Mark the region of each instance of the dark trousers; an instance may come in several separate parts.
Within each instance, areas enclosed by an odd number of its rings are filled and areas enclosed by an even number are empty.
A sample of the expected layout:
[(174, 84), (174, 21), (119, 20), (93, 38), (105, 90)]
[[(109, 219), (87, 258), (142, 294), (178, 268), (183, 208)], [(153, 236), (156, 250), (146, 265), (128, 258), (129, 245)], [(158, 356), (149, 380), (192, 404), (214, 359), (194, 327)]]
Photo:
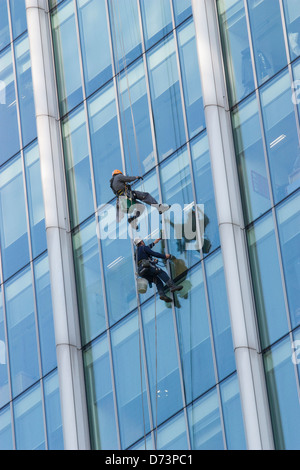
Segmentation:
[(158, 267), (154, 266), (151, 267), (146, 269), (143, 268), (139, 269), (139, 275), (147, 280), (151, 283), (153, 282), (156, 284), (159, 295), (163, 295), (164, 293), (164, 286), (163, 282), (167, 284), (170, 280), (170, 278), (168, 274), (164, 271)]
[(158, 203), (150, 194), (146, 192), (136, 191), (134, 190), (133, 192), (135, 196), (136, 199), (139, 200), (144, 203), (150, 205), (158, 204)]

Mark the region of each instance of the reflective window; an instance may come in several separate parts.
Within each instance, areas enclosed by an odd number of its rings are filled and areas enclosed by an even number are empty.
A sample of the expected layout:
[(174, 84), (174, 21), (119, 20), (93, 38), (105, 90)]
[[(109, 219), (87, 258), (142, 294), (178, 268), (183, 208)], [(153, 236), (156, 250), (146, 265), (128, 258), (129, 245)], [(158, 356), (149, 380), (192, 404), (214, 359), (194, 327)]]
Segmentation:
[(10, 368), (12, 383), (13, 396), (18, 395), (39, 379), (39, 370), (35, 315), (34, 310), (34, 303), (31, 272), (30, 269), (26, 269), (10, 281), (5, 284), (6, 308), (8, 332), (8, 339), (10, 359)]
[(283, 264), (290, 311), (292, 327), (294, 327), (300, 324), (300, 248), (300, 197), (298, 192), (293, 198), (289, 199), (286, 203), (279, 207), (277, 213), (278, 219), (279, 233), (281, 245)]
[(4, 166), (0, 172), (0, 232), (2, 253), (3, 271), (5, 280), (29, 262), (29, 252), (24, 188), (21, 158), (17, 157)]
[(75, 18), (74, 8), (74, 4), (73, 0), (67, 0), (58, 6), (53, 12), (51, 17), (52, 23), (53, 37), (55, 57), (60, 109), (61, 115), (65, 115), (69, 110), (73, 108), (83, 100), (80, 68)]
[(90, 421), (91, 436), (92, 444), (92, 449), (103, 450), (118, 449), (118, 443), (116, 427), (117, 419), (115, 415), (111, 373), (110, 366), (110, 360), (108, 348), (108, 342), (105, 334), (105, 336), (94, 342), (91, 347), (84, 352), (84, 360), (86, 380)]
[[(298, 114), (300, 118), (300, 60), (297, 60), (294, 65), (293, 67), (293, 71), (294, 79), (295, 79), (292, 84), (293, 92), (292, 99), (294, 104), (298, 106)], [(299, 154), (300, 156), (300, 145), (298, 149)]]
[(191, 150), (194, 176), (194, 180), (198, 207), (203, 210), (204, 214), (201, 220), (201, 230), (204, 232), (201, 241), (203, 255), (206, 255), (220, 246), (218, 222), (215, 204), (214, 189), (211, 171), (210, 155), (207, 134), (203, 132), (200, 136), (195, 138), (191, 143)]
[(147, 172), (155, 165), (148, 103), (145, 75), (144, 64), (142, 60), (136, 62), (123, 73), (119, 76), (118, 83), (123, 139), (125, 154), (127, 174), (136, 175), (141, 175)]
[(0, 148), (0, 166), (9, 158), (18, 152), (20, 148), (18, 124), (17, 119), (16, 97), (12, 59), (11, 48), (9, 47), (0, 54), (0, 122), (6, 124), (0, 126), (0, 139), (1, 143)]
[(300, 28), (300, 4), (298, 0), (283, 0), (287, 29), (289, 44), (291, 59), (293, 60), (300, 55), (300, 39), (299, 34)]
[(186, 430), (186, 423), (183, 411), (174, 418), (158, 428), (157, 435), (157, 449), (162, 450), (188, 450), (188, 446)]
[(178, 38), (179, 52), (181, 65), (183, 86), (189, 134), (190, 138), (197, 134), (199, 132), (205, 128), (205, 120), (202, 95), (200, 76), (196, 46), (195, 35), (195, 30), (193, 21), (190, 21), (179, 29), (178, 30)]
[(243, 422), (238, 382), (237, 375), (235, 374), (220, 385), (222, 404), (224, 422), (227, 446), (227, 450), (246, 450), (246, 445)]
[(211, 256), (207, 259), (206, 265), (207, 283), (212, 322), (214, 341), (219, 377), (220, 380), (234, 371), (236, 367), (235, 362), (229, 314), (223, 265), (221, 252), (217, 252), (215, 255)]
[(186, 141), (185, 135), (179, 81), (174, 40), (172, 35), (170, 38), (165, 40), (149, 52), (148, 59), (149, 75), (153, 109), (155, 130), (156, 134), (158, 155), (160, 160), (172, 153)]
[[(89, 95), (112, 77), (112, 71), (110, 49), (107, 22), (105, 0), (77, 0), (78, 9), (79, 25), (80, 30), (82, 54), (83, 63), (86, 87), (86, 94)], [(98, 48), (101, 43), (101, 49)]]
[(193, 13), (192, 12), (191, 0), (173, 0), (173, 5), (176, 25), (177, 25), (183, 21), (189, 16)]
[(71, 225), (74, 227), (87, 218), (94, 212), (94, 208), (90, 167), (85, 114), (82, 105), (72, 113), (68, 117), (62, 121), (62, 129), (65, 165), (68, 188)]
[(8, 2), (4, 1), (0, 2), (0, 50), (2, 50), (10, 41), (9, 25), (8, 20), (7, 3)]
[(253, 221), (271, 207), (269, 187), (266, 168), (258, 108), (256, 97), (255, 95), (245, 101), (233, 110), (232, 119), (239, 176), (241, 182), (240, 186), (241, 190), (246, 223)]
[(58, 374), (56, 370), (55, 372), (48, 376), (44, 380), (45, 411), (46, 415), (47, 436), (48, 448), (50, 450), (63, 450), (63, 437), (61, 416), (60, 407), (60, 398), (59, 387)]
[(280, 9), (279, 1), (263, 0), (259, 2), (255, 0), (248, 0), (248, 4), (254, 51), (258, 83), (261, 84), (282, 69), (287, 63)]
[(272, 420), (276, 450), (300, 450), (298, 427), (299, 427), (300, 413), (298, 389), (296, 382), (295, 369), (292, 360), (292, 352), (290, 340), (286, 338), (271, 349), (265, 356), (265, 366)]
[(97, 198), (98, 205), (104, 204), (113, 197), (109, 182), (111, 178), (112, 170), (117, 169), (122, 170), (122, 165), (120, 144), (116, 104), (113, 84), (111, 83), (102, 89), (88, 101), (88, 107), (90, 127), (92, 149)]
[(34, 269), (36, 293), (36, 300), (39, 328), (39, 334), (41, 354), (42, 364), (42, 369), (44, 375), (56, 367), (56, 354), (54, 330), (52, 305), (51, 290), (49, 268), (47, 254), (36, 260), (34, 263)]
[(98, 242), (96, 231), (96, 225), (93, 218), (76, 230), (73, 236), (73, 241), (74, 257), (77, 286), (77, 292), (81, 325), (81, 332), (83, 344), (85, 344), (100, 333), (106, 329), (106, 323), (103, 296), (100, 265)]
[(118, 72), (124, 68), (135, 59), (142, 54), (141, 38), (138, 9), (138, 5), (136, 0), (108, 0), (111, 26), (111, 31), (115, 61), (116, 72)]
[[(3, 312), (2, 289), (0, 295), (0, 391), (1, 389), (0, 398), (0, 408), (2, 408), (5, 404), (9, 402), (10, 398), (10, 393), (8, 379), (8, 369), (7, 363), (8, 355), (4, 320)], [(1, 416), (0, 418), (0, 424), (1, 422)], [(1, 423), (0, 426), (1, 429)], [(1, 430), (0, 435), (1, 436)], [(0, 441), (1, 443), (1, 437)]]
[(45, 450), (45, 444), (44, 425), (41, 393), (40, 384), (37, 385), (24, 394), (19, 398), (14, 401), (15, 434), (16, 436), (16, 446), (17, 450)]
[(288, 72), (284, 72), (267, 86), (261, 89), (261, 94), (262, 108), (266, 138), (275, 202), (279, 201), (288, 195), (300, 186), (300, 160), (298, 151), (299, 143), (295, 119), (290, 78)]
[(167, 35), (172, 29), (172, 21), (170, 4), (170, 0), (151, 0), (151, 3), (147, 0), (141, 0), (141, 6), (144, 29), (145, 43), (146, 48), (150, 47), (161, 39), (162, 37)]
[(13, 37), (15, 38), (17, 37), (27, 29), (26, 12), (25, 6), (25, 2), (24, 1), (14, 0), (9, 0), (10, 4), (11, 17), (12, 21)]
[(221, 423), (217, 392), (216, 389), (214, 389), (196, 402), (191, 405), (188, 409), (188, 413), (191, 441), (191, 446), (193, 450), (224, 450), (224, 446)]
[(152, 438), (152, 436), (151, 434), (145, 437), (136, 444), (133, 446), (128, 449), (130, 450), (139, 450), (137, 451), (146, 450), (154, 450)]
[(0, 450), (13, 450), (12, 428), (11, 423), (11, 411), (9, 406), (5, 408), (0, 410)]
[(183, 407), (181, 389), (178, 359), (173, 319), (170, 311), (160, 299), (153, 299), (142, 306), (142, 311), (148, 370), (151, 399), (153, 414), (153, 422), (155, 427), (171, 416)]
[(141, 347), (137, 313), (135, 313), (111, 330), (112, 347), (118, 408), (122, 449), (126, 448), (142, 437), (146, 433), (149, 431), (149, 416), (145, 380), (144, 364)]
[(47, 246), (45, 224), (45, 220), (43, 196), (41, 178), (39, 155), (37, 140), (34, 144), (24, 150), (25, 167), (27, 188), (27, 195), (29, 215), (31, 234), (32, 252), (34, 257), (46, 250)]
[(181, 358), (184, 376), (186, 399), (188, 404), (209, 389), (215, 384), (214, 366), (212, 353), (212, 349), (208, 316), (206, 305), (205, 291), (202, 270), (199, 266), (183, 278), (181, 282), (183, 288), (176, 296), (175, 302)]
[(220, 19), (220, 23), (225, 64), (226, 64), (225, 70), (227, 75), (229, 92), (231, 104), (238, 102), (254, 90), (254, 81), (251, 57), (245, 12), (244, 7), (244, 0), (218, 0), (218, 6)]
[(256, 223), (248, 232), (248, 239), (250, 254), (250, 258), (256, 306), (260, 328), (262, 347), (266, 347), (288, 332), (286, 313), (279, 264), (273, 221), (270, 214)]

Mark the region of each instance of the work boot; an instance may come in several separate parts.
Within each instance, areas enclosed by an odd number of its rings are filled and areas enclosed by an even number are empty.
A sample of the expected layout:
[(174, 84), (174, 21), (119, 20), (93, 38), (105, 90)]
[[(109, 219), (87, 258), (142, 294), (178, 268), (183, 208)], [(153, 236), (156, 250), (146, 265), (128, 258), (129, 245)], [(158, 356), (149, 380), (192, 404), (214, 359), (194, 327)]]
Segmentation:
[(172, 292), (179, 291), (183, 289), (183, 286), (182, 285), (176, 286), (177, 285), (173, 282), (172, 278), (171, 280), (167, 282), (167, 286), (170, 288), (170, 292)]
[(160, 214), (164, 213), (165, 212), (170, 209), (171, 205), (165, 204), (159, 204), (159, 205), (158, 209)]
[(167, 296), (163, 294), (161, 296), (160, 294), (160, 299), (165, 301), (166, 302), (172, 302), (172, 299)]

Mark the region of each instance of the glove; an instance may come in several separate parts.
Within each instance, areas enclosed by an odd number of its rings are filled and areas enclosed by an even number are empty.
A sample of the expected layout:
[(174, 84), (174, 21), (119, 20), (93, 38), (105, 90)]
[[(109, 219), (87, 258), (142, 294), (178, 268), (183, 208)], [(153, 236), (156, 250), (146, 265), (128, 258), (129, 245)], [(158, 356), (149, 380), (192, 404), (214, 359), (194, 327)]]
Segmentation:
[(139, 180), (143, 180), (143, 177), (142, 176), (138, 176), (137, 179)]

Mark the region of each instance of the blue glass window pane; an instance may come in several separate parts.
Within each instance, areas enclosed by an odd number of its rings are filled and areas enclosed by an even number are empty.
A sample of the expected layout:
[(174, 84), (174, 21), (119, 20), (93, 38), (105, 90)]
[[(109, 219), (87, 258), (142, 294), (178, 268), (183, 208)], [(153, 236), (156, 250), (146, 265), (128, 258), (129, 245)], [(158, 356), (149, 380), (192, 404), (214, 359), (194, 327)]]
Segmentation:
[(288, 328), (284, 298), (280, 271), (272, 216), (268, 215), (255, 224), (248, 232), (248, 238), (250, 254), (250, 259), (256, 304), (258, 316), (262, 346), (264, 348), (268, 346), (288, 332)]
[(246, 445), (242, 414), (237, 375), (235, 374), (220, 385), (222, 404), (226, 438), (227, 446), (227, 450), (246, 450)]
[(219, 0), (217, 3), (219, 11), (219, 17), (224, 55), (225, 65), (225, 70), (227, 77), (230, 99), (231, 104), (238, 102), (254, 90), (254, 81), (249, 42), (244, 5), (244, 0)]
[[(112, 77), (112, 71), (110, 49), (107, 22), (105, 0), (77, 0), (82, 54), (86, 88), (86, 94), (88, 95), (92, 93)], [(98, 48), (101, 43), (101, 49)]]
[(300, 39), (299, 35), (300, 27), (300, 4), (298, 0), (283, 0), (287, 30), (288, 34), (289, 45), (291, 58), (293, 60), (300, 55)]
[(174, 418), (158, 428), (157, 435), (157, 450), (188, 450), (188, 446), (186, 430), (186, 423), (183, 411)]
[(35, 284), (36, 290), (36, 300), (38, 317), (40, 345), (42, 362), (42, 369), (44, 375), (48, 373), (55, 368), (57, 364), (56, 359), (56, 352), (53, 319), (51, 291), (49, 268), (47, 254), (42, 257), (37, 259), (34, 263)]
[(0, 450), (13, 450), (12, 428), (11, 423), (11, 411), (9, 406), (0, 411)]
[(151, 434), (145, 437), (137, 443), (128, 449), (131, 450), (141, 451), (146, 450), (154, 450), (152, 436)]
[(274, 436), (276, 450), (300, 450), (299, 434), (298, 429), (299, 429), (300, 413), (298, 388), (296, 379), (294, 366), (291, 355), (292, 350), (289, 337), (276, 345), (265, 356), (265, 366), (270, 405)]
[(298, 191), (295, 196), (279, 207), (277, 213), (282, 256), (287, 291), (292, 325), (293, 328), (300, 324), (300, 297), (299, 293), (300, 285), (300, 197)]
[(111, 330), (112, 349), (113, 355), (117, 399), (120, 428), (122, 449), (125, 449), (143, 436), (145, 432), (149, 432), (149, 413), (147, 403), (147, 399), (144, 367), (140, 341), (138, 320), (137, 313), (135, 313)]
[(131, 62), (142, 54), (141, 36), (139, 23), (138, 4), (136, 0), (108, 0), (111, 26), (111, 34), (112, 38), (116, 72), (118, 72), (126, 67)]
[(5, 280), (29, 262), (29, 252), (24, 188), (21, 158), (17, 157), (4, 166), (0, 172), (0, 232), (2, 253), (3, 271)]
[(15, 42), (16, 72), (17, 76), (19, 100), (19, 104), (21, 120), (23, 147), (35, 139), (37, 135), (35, 113), (34, 99), (33, 92), (30, 57), (28, 36), (27, 34)]
[(150, 48), (154, 44), (159, 41), (162, 37), (166, 36), (172, 29), (172, 18), (171, 13), (170, 0), (151, 0), (151, 3), (147, 0), (141, 0), (141, 7), (144, 31), (145, 43), (146, 49)]
[(55, 372), (50, 375), (44, 379), (45, 412), (46, 416), (47, 435), (48, 449), (51, 450), (63, 450), (64, 446), (63, 439), (62, 423), (61, 419), (60, 398), (59, 387), (58, 374), (56, 370)]
[(184, 93), (188, 127), (190, 139), (205, 128), (205, 120), (202, 95), (201, 84), (197, 52), (196, 47), (194, 23), (190, 21), (178, 29), (178, 35), (179, 53), (181, 65), (183, 88)]
[(193, 13), (192, 12), (191, 0), (173, 0), (173, 5), (176, 25), (180, 24), (182, 22)]
[(41, 177), (38, 146), (37, 141), (32, 145), (24, 150), (25, 167), (27, 188), (27, 193), (29, 216), (31, 232), (32, 251), (34, 258), (46, 250), (47, 246), (45, 224), (45, 220), (43, 196), (41, 181)]
[(153, 110), (155, 130), (156, 134), (158, 155), (160, 160), (162, 160), (184, 144), (186, 140), (185, 134), (181, 99), (175, 47), (173, 35), (169, 39), (165, 40), (149, 52), (148, 57), (149, 76)]
[(122, 170), (122, 165), (120, 143), (117, 114), (114, 89), (113, 84), (110, 84), (103, 89), (88, 101), (88, 107), (92, 149), (97, 199), (98, 206), (112, 199), (113, 195), (109, 183), (113, 170), (118, 169)]
[[(9, 385), (8, 381), (7, 354), (7, 346), (5, 332), (5, 327), (4, 320), (3, 311), (2, 290), (0, 293), (0, 388), (1, 392), (0, 397), (0, 409), (9, 402), (10, 398)], [(0, 423), (2, 422), (0, 417)], [(0, 430), (1, 429), (1, 424), (0, 424)], [(0, 436), (2, 432), (0, 431)], [(1, 444), (1, 438), (0, 441)]]
[(152, 405), (154, 426), (158, 425), (183, 408), (181, 389), (179, 368), (174, 327), (172, 316), (170, 311), (160, 299), (153, 299), (142, 306), (142, 311), (147, 359), (151, 399)]
[(258, 107), (256, 96), (253, 96), (242, 103), (232, 112), (232, 119), (236, 152), (242, 197), (246, 224), (254, 220), (265, 212), (271, 207), (269, 187), (266, 168)]
[(24, 1), (14, 0), (10, 0), (10, 6), (11, 16), (12, 22), (13, 36), (15, 39), (17, 37), (27, 29), (26, 11), (25, 7), (25, 3)]
[(74, 7), (74, 1), (68, 0), (58, 6), (51, 14), (56, 70), (58, 86), (60, 110), (61, 115), (65, 115), (70, 110), (80, 103), (83, 99), (79, 55), (77, 43), (77, 37)]
[(98, 212), (99, 220), (99, 232), (101, 239), (102, 252), (106, 287), (106, 294), (110, 326), (126, 314), (137, 306), (136, 293), (134, 274), (134, 267), (132, 259), (132, 253), (129, 233), (128, 232), (128, 224), (126, 220), (127, 215), (120, 224), (116, 225), (116, 212), (114, 204)]
[(17, 450), (45, 450), (45, 443), (44, 426), (42, 402), (40, 384), (37, 385), (14, 401), (15, 434), (16, 436), (16, 446)]
[(224, 445), (218, 399), (216, 389), (214, 389), (196, 402), (189, 406), (188, 413), (192, 450), (224, 450)]
[(175, 303), (178, 329), (179, 342), (181, 353), (181, 358), (184, 376), (186, 397), (186, 402), (189, 403), (211, 388), (215, 383), (214, 365), (208, 316), (206, 305), (205, 291), (202, 270), (200, 265), (181, 281), (183, 288), (176, 297)]
[(0, 54), (0, 121), (2, 124), (0, 127), (0, 166), (12, 156), (18, 152), (20, 148), (18, 124), (17, 120), (16, 97), (12, 59), (11, 48), (9, 47)]
[(197, 202), (200, 206), (200, 209), (203, 204), (204, 218), (202, 227), (204, 231), (203, 239), (201, 241), (203, 255), (206, 255), (220, 246), (219, 232), (217, 216), (215, 204), (214, 191), (211, 169), (209, 148), (207, 134), (203, 133), (191, 142), (191, 149)]
[(87, 137), (86, 120), (84, 111), (82, 105), (62, 121), (62, 129), (65, 164), (68, 187), (68, 193), (71, 225), (74, 227), (87, 218), (94, 212), (94, 208), (91, 175), (89, 159), (89, 153)]
[(221, 251), (206, 259), (206, 265), (207, 283), (210, 307), (213, 331), (215, 350), (219, 376), (220, 381), (236, 369), (230, 322), (226, 289)]
[(4, 1), (0, 2), (0, 50), (2, 50), (10, 41), (9, 25), (8, 20), (7, 3), (8, 2)]
[(287, 59), (285, 49), (284, 39), (279, 2), (271, 0), (263, 0), (258, 3), (256, 0), (248, 0), (249, 13), (252, 36), (258, 83), (261, 84), (282, 69), (287, 63)]
[(77, 291), (81, 326), (81, 330), (83, 345), (88, 342), (106, 329), (106, 324), (103, 295), (102, 286), (99, 254), (98, 241), (96, 233), (96, 225), (93, 218), (81, 226), (74, 234), (73, 238), (74, 258), (76, 275)]
[(94, 342), (91, 347), (84, 352), (84, 361), (86, 381), (88, 400), (87, 400), (90, 419), (90, 426), (92, 449), (101, 450), (109, 450), (118, 449), (118, 443), (116, 425), (117, 419), (115, 415), (113, 390), (107, 337), (105, 336)]
[(266, 86), (261, 88), (261, 93), (262, 109), (271, 175), (275, 202), (279, 201), (290, 194), (300, 186), (300, 170), (299, 143), (294, 110), (292, 99), (292, 92), (289, 72), (284, 72)]
[(13, 396), (18, 395), (39, 379), (39, 367), (34, 306), (31, 272), (29, 268), (21, 273), (5, 284), (5, 291), (9, 349)]
[(144, 64), (142, 60), (140, 60), (127, 69), (123, 74), (119, 76), (118, 83), (119, 97), (123, 138), (123, 143), (125, 152), (126, 166), (127, 174), (136, 175), (142, 175), (151, 169), (155, 164), (148, 103), (145, 75)]
[[(297, 60), (294, 65), (293, 67), (293, 71), (294, 79), (295, 79), (292, 84), (293, 92), (292, 98), (294, 105), (295, 103), (298, 107), (298, 114), (300, 118), (300, 60)], [(300, 155), (300, 147), (299, 145), (298, 151), (298, 155)]]

